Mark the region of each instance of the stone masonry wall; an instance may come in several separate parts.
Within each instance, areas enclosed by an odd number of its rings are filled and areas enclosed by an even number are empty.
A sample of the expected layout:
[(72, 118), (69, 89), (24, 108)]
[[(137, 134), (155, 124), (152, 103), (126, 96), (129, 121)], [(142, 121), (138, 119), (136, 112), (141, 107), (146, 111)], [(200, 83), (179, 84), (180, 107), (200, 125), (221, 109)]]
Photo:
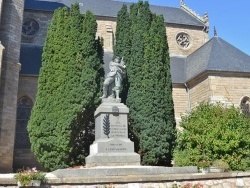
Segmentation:
[(20, 50), (21, 33), (22, 29), (23, 13), (24, 0), (13, 0), (9, 1), (5, 1), (3, 2), (1, 23), (0, 32), (0, 38), (1, 42), (5, 48), (5, 52), (3, 58), (4, 61), (8, 61), (12, 62), (17, 63), (19, 62)]
[(4, 61), (6, 62), (3, 62), (1, 79), (0, 102), (1, 109), (0, 110), (0, 159), (1, 157), (0, 166), (0, 172), (12, 172), (13, 156), (14, 146), (16, 118), (16, 112), (17, 94), (18, 86), (17, 88), (19, 74), (18, 73), (20, 68), (20, 64)]
[(34, 105), (35, 102), (35, 99), (37, 90), (38, 78), (38, 76), (30, 76), (20, 75), (19, 83), (18, 98), (20, 98), (24, 96), (25, 96), (31, 99)]
[(16, 119), (16, 112), (18, 85), (20, 65), (19, 62), (20, 50), (21, 36), (23, 16), (24, 0), (12, 0), (10, 1), (4, 1), (3, 3), (1, 19), (0, 36), (0, 40), (2, 44), (5, 48), (3, 56), (0, 90), (0, 154), (1, 158), (0, 165), (0, 172), (8, 172), (12, 171), (13, 158), (14, 146)]
[(107, 51), (112, 52), (115, 40), (116, 25), (116, 21), (113, 19), (109, 19), (101, 17), (97, 17), (97, 22), (98, 26), (97, 29), (97, 36), (103, 38), (104, 46), (104, 50)]
[[(81, 178), (74, 177), (70, 178), (48, 178), (48, 183), (39, 187), (46, 188), (173, 188), (173, 184), (177, 185), (189, 187), (196, 184), (202, 185), (203, 188), (250, 188), (250, 172), (229, 172), (227, 173), (213, 173), (203, 174), (199, 173), (193, 174), (169, 174), (169, 176), (164, 176), (160, 175), (154, 176), (133, 176), (107, 177), (98, 178), (94, 179), (90, 176), (86, 178), (80, 177)], [(0, 188), (5, 188), (3, 187), (12, 188), (18, 188), (17, 184), (13, 177), (13, 174), (9, 174), (5, 175), (0, 175)]]
[(200, 102), (205, 101), (209, 101), (211, 94), (210, 83), (210, 79), (205, 75), (198, 77), (189, 84), (187, 84), (189, 88), (190, 101), (191, 105), (191, 109), (197, 106)]
[[(31, 149), (25, 149), (15, 148), (14, 152), (13, 165), (13, 169), (15, 170), (20, 169), (28, 164), (29, 167), (37, 167), (38, 169), (42, 169), (41, 165), (39, 164), (34, 155)], [(27, 97), (31, 100), (33, 104), (35, 103), (35, 99), (37, 90), (38, 77), (36, 76), (27, 76), (21, 75), (19, 79), (19, 86), (18, 95), (18, 99), (25, 96), (26, 97)]]
[(221, 73), (211, 73), (208, 77), (204, 74), (201, 76), (193, 80), (188, 84), (190, 88), (190, 94), (191, 108), (193, 108), (203, 101), (218, 102), (229, 104), (233, 104), (237, 107), (239, 107), (243, 97), (250, 97), (250, 80), (249, 75), (241, 73), (225, 73), (219, 72)]
[(15, 149), (14, 153), (13, 166), (13, 171), (16, 172), (18, 170), (23, 169), (23, 167), (28, 167), (32, 168), (35, 167), (39, 170), (44, 170), (44, 169), (37, 160), (35, 156), (32, 152), (31, 149)]
[(27, 19), (33, 19), (38, 22), (39, 26), (39, 29), (37, 33), (34, 37), (28, 37), (22, 36), (22, 43), (32, 43), (36, 44), (40, 46), (43, 46), (47, 35), (47, 31), (48, 27), (53, 15), (53, 12), (38, 11), (26, 10), (25, 9), (24, 16), (24, 20)]
[(241, 101), (245, 96), (250, 97), (250, 79), (249, 74), (246, 78), (242, 73), (240, 77), (239, 74), (229, 73), (224, 74), (224, 76), (221, 72), (220, 76), (209, 76), (211, 92), (211, 95), (210, 100), (216, 102), (220, 101), (226, 103), (233, 104), (238, 107), (240, 106)]
[(181, 120), (181, 115), (187, 112), (188, 110), (188, 97), (186, 89), (183, 84), (173, 84), (173, 99), (174, 103), (175, 117), (177, 125), (178, 128), (179, 123)]
[[(167, 24), (166, 29), (166, 31), (168, 39), (168, 43), (169, 47), (170, 55), (178, 55), (176, 56), (182, 55), (186, 56), (190, 54), (196, 50), (206, 42), (208, 41), (208, 34), (205, 32), (200, 28), (199, 28), (188, 26), (179, 25)], [(181, 48), (177, 43), (176, 40), (176, 35), (181, 32), (187, 33), (190, 37), (190, 46), (186, 49)]]

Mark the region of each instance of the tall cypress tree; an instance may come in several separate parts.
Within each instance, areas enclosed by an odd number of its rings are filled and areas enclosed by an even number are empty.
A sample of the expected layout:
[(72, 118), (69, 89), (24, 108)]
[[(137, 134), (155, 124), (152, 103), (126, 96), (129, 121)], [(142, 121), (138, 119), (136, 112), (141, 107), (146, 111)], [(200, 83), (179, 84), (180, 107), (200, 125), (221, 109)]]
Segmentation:
[(144, 64), (141, 72), (144, 73), (143, 86), (145, 107), (143, 113), (147, 120), (144, 123), (144, 127), (141, 132), (140, 137), (140, 148), (142, 152), (143, 163), (154, 165), (171, 165), (171, 162), (175, 137), (175, 128), (174, 109), (172, 95), (172, 84), (170, 72), (170, 66), (167, 41), (164, 20), (162, 16), (153, 15), (150, 29), (145, 41), (145, 45)]
[[(174, 142), (175, 140), (175, 126), (174, 111), (172, 95), (172, 84), (170, 70), (170, 65), (165, 27), (163, 17), (161, 16), (152, 15), (149, 8), (149, 3), (140, 1), (136, 4), (132, 4), (130, 8), (130, 28), (130, 35), (125, 38), (121, 38), (124, 37), (122, 25), (125, 25), (127, 18), (128, 17), (120, 15), (126, 15), (124, 6), (119, 13), (118, 16), (115, 52), (116, 54), (125, 54), (125, 52), (129, 51), (127, 61), (128, 96), (126, 103), (130, 109), (129, 122), (129, 126), (133, 132), (131, 140), (135, 141), (136, 149), (141, 155), (142, 160), (142, 164), (153, 165), (165, 165), (169, 166), (171, 162)], [(129, 47), (122, 45), (122, 41), (126, 40), (131, 42)], [(120, 22), (124, 24), (119, 24)]]
[[(62, 51), (61, 46), (64, 45), (65, 40), (66, 36), (64, 36), (65, 32), (65, 23), (64, 23), (67, 19), (67, 15), (68, 13), (66, 8), (60, 8), (54, 12), (53, 18), (49, 28), (48, 35), (44, 48), (44, 52), (42, 56), (43, 60), (38, 82), (38, 89), (36, 98), (36, 102), (32, 110), (31, 116), (28, 125), (28, 130), (32, 149), (38, 160), (44, 167), (49, 169), (50, 165), (59, 165), (57, 161), (53, 160), (57, 155), (57, 149), (54, 149), (56, 145), (57, 140), (61, 139), (56, 139), (57, 133), (57, 126), (56, 124), (58, 117), (56, 114), (54, 117), (53, 113), (58, 113), (54, 111), (58, 103), (57, 97), (58, 91), (61, 85), (60, 81), (62, 78), (59, 73), (63, 72), (64, 66), (63, 64), (59, 65), (60, 57), (62, 55)], [(60, 167), (65, 167), (65, 164), (60, 164)], [(57, 160), (62, 160), (59, 156)], [(51, 164), (49, 165), (47, 164), (47, 162)], [(58, 148), (61, 149), (60, 145)]]
[(127, 100), (126, 102), (130, 109), (130, 116), (129, 120), (130, 124), (130, 129), (133, 131), (132, 138), (135, 143), (136, 149), (139, 152), (141, 152), (140, 147), (139, 148), (141, 142), (140, 138), (141, 132), (144, 126), (145, 116), (143, 116), (145, 104), (144, 101), (144, 94), (142, 89), (143, 85), (143, 78), (144, 74), (142, 72), (142, 67), (144, 63), (145, 38), (148, 32), (150, 27), (151, 17), (151, 13), (149, 9), (149, 3), (140, 1), (136, 4), (133, 4), (130, 8), (131, 30), (131, 50), (129, 59), (127, 63), (127, 74), (129, 86)]
[[(73, 165), (82, 164), (84, 161), (84, 157), (88, 154), (86, 150), (86, 143), (93, 142), (93, 137), (86, 136), (90, 133), (85, 130), (92, 130), (94, 109), (99, 100), (101, 84), (103, 75), (102, 65), (102, 50), (99, 41), (95, 40), (96, 22), (93, 16), (88, 16), (92, 13), (87, 13), (86, 16), (81, 15), (79, 9), (79, 5), (76, 4), (71, 7), (70, 14), (66, 8), (61, 8), (55, 11), (52, 21), (49, 28), (43, 54), (43, 62), (39, 77), (38, 91), (35, 103), (28, 126), (29, 134), (33, 150), (39, 161), (46, 169), (53, 170), (59, 168), (64, 168)], [(84, 29), (88, 26), (89, 30)], [(90, 140), (85, 140), (86, 137)]]

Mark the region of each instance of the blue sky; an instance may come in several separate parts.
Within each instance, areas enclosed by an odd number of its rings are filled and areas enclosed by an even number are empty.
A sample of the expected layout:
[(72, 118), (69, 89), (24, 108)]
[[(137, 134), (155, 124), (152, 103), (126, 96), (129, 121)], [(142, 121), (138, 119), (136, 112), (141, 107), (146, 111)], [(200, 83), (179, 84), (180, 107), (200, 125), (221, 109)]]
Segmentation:
[[(201, 16), (207, 12), (209, 16), (210, 28), (209, 34), (209, 38), (213, 37), (214, 31), (214, 25), (216, 28), (217, 34), (218, 36), (247, 54), (250, 55), (250, 0), (237, 0), (239, 1), (231, 0), (184, 0), (184, 2), (187, 6), (193, 10)], [(150, 4), (157, 5), (175, 7), (180, 7), (180, 0), (148, 0)], [(138, 0), (122, 0), (120, 1), (134, 2), (138, 2)]]

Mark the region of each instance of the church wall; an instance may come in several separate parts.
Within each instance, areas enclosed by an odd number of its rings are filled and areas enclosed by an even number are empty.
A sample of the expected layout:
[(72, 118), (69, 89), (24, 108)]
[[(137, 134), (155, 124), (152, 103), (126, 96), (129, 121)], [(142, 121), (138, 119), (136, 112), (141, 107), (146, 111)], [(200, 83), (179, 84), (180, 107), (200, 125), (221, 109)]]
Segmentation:
[[(208, 33), (204, 32), (202, 29), (202, 28), (187, 26), (179, 25), (167, 24), (166, 31), (168, 38), (168, 43), (169, 47), (170, 55), (178, 55), (176, 56), (182, 55), (186, 56), (192, 53), (196, 50), (206, 42), (208, 41)], [(181, 32), (188, 34), (190, 37), (190, 45), (189, 47), (185, 49), (181, 47), (177, 44), (176, 37), (178, 33), (182, 33)]]
[(179, 124), (179, 123), (181, 120), (181, 115), (187, 112), (188, 110), (188, 97), (186, 89), (184, 85), (185, 84), (173, 84), (173, 99), (174, 103), (175, 117), (177, 125), (177, 129)]
[(4, 47), (5, 47), (4, 60), (16, 63), (20, 62), (19, 61), (20, 50), (19, 49), (20, 43), (21, 37), (20, 39), (21, 32), (21, 28), (23, 12), (23, 0), (13, 0), (11, 1), (6, 1), (3, 3), (1, 19), (0, 38), (0, 40)]
[(13, 166), (14, 172), (18, 171), (19, 169), (23, 169), (23, 167), (36, 167), (36, 169), (41, 170), (45, 170), (39, 163), (36, 159), (34, 155), (31, 151), (31, 149), (16, 149), (14, 152), (14, 157)]
[[(219, 102), (223, 103), (227, 105), (234, 105), (239, 108), (243, 98), (246, 97), (250, 98), (250, 77), (249, 73), (232, 73), (226, 72), (228, 73), (218, 72), (207, 72), (195, 78), (187, 83), (188, 89), (186, 91), (186, 87), (180, 84), (173, 84), (173, 98), (174, 102), (175, 116), (177, 124), (177, 128), (180, 128), (179, 124), (181, 120), (181, 115), (189, 111), (189, 101), (191, 109), (195, 108), (199, 103), (204, 101), (207, 102), (213, 102), (211, 103)], [(248, 109), (249, 114), (250, 113), (250, 109)]]
[(187, 85), (189, 89), (189, 93), (190, 105), (191, 109), (195, 107), (201, 102), (205, 101), (209, 101), (211, 94), (210, 84), (210, 80), (208, 76), (206, 75), (202, 75), (200, 76), (199, 76), (187, 84)]
[(112, 19), (102, 18), (104, 17), (98, 17), (97, 20), (98, 27), (97, 28), (97, 36), (102, 37), (104, 41), (104, 50), (112, 52), (115, 40), (116, 24), (116, 20)]
[[(29, 165), (29, 167), (37, 167), (38, 169), (42, 169), (41, 165), (39, 164), (34, 155), (31, 149), (23, 148), (16, 147), (14, 151), (13, 167), (15, 171), (16, 170), (22, 168), (23, 166), (27, 166), (28, 163)], [(18, 99), (25, 96), (31, 100), (34, 106), (36, 94), (37, 90), (38, 76), (30, 76), (20, 75), (19, 82)]]
[(1, 105), (0, 114), (0, 154), (1, 158), (0, 165), (0, 172), (12, 172), (13, 156), (14, 146), (16, 119), (15, 121), (16, 113), (17, 97), (19, 74), (20, 67), (19, 60), (20, 51), (21, 33), (22, 29), (21, 24), (22, 24), (24, 1), (22, 0), (13, 0), (11, 1), (4, 1), (3, 3), (1, 19), (0, 35), (0, 39), (2, 44), (5, 48), (3, 56), (2, 69), (1, 75), (0, 96), (0, 107)]
[(18, 98), (25, 96), (26, 96), (32, 100), (33, 104), (35, 103), (35, 99), (37, 90), (38, 78), (38, 76), (30, 76), (20, 75), (19, 82)]
[[(212, 75), (214, 76), (209, 76), (210, 80), (211, 90), (211, 95), (210, 100), (214, 102), (218, 102), (219, 101), (223, 103), (233, 104), (238, 107), (240, 106), (241, 101), (245, 96), (250, 97), (250, 75), (244, 75), (242, 72), (239, 76), (239, 73), (228, 73), (224, 74), (220, 73), (220, 76)], [(249, 77), (244, 77), (247, 76)]]
[(22, 42), (25, 43), (34, 43), (40, 46), (43, 46), (46, 38), (47, 32), (48, 27), (53, 15), (53, 12), (38, 11), (26, 10), (25, 9), (24, 16), (24, 20), (31, 19), (33, 19), (38, 22), (39, 26), (39, 30), (38, 31), (35, 35), (34, 37), (30, 37), (22, 36)]
[(15, 121), (16, 113), (16, 108), (17, 94), (18, 86), (17, 88), (18, 79), (19, 75), (18, 74), (20, 68), (20, 64), (18, 64), (10, 62), (3, 62), (2, 71), (1, 85), (0, 96), (0, 104), (2, 108), (0, 110), (0, 155), (1, 159), (0, 164), (0, 172), (11, 172), (12, 170), (13, 157), (14, 145), (15, 133), (16, 119)]
[(233, 104), (237, 107), (240, 107), (241, 100), (245, 97), (250, 97), (250, 77), (249, 73), (217, 72), (210, 73), (206, 73), (189, 82), (188, 86), (190, 90), (190, 94), (191, 108), (193, 108), (203, 101), (216, 102), (220, 102), (229, 105)]

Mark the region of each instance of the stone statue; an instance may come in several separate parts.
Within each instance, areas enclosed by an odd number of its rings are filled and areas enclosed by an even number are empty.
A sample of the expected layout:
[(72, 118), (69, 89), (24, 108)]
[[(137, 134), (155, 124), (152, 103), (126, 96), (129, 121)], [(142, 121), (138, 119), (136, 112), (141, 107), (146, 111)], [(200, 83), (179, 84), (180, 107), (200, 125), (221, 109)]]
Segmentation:
[(125, 75), (125, 70), (126, 66), (124, 60), (123, 62), (123, 58), (120, 60), (117, 56), (114, 60), (109, 63), (110, 72), (107, 75), (104, 82), (103, 89), (103, 96), (100, 98), (106, 98), (110, 97), (118, 99), (120, 99), (119, 96), (120, 91), (121, 87), (122, 81)]

